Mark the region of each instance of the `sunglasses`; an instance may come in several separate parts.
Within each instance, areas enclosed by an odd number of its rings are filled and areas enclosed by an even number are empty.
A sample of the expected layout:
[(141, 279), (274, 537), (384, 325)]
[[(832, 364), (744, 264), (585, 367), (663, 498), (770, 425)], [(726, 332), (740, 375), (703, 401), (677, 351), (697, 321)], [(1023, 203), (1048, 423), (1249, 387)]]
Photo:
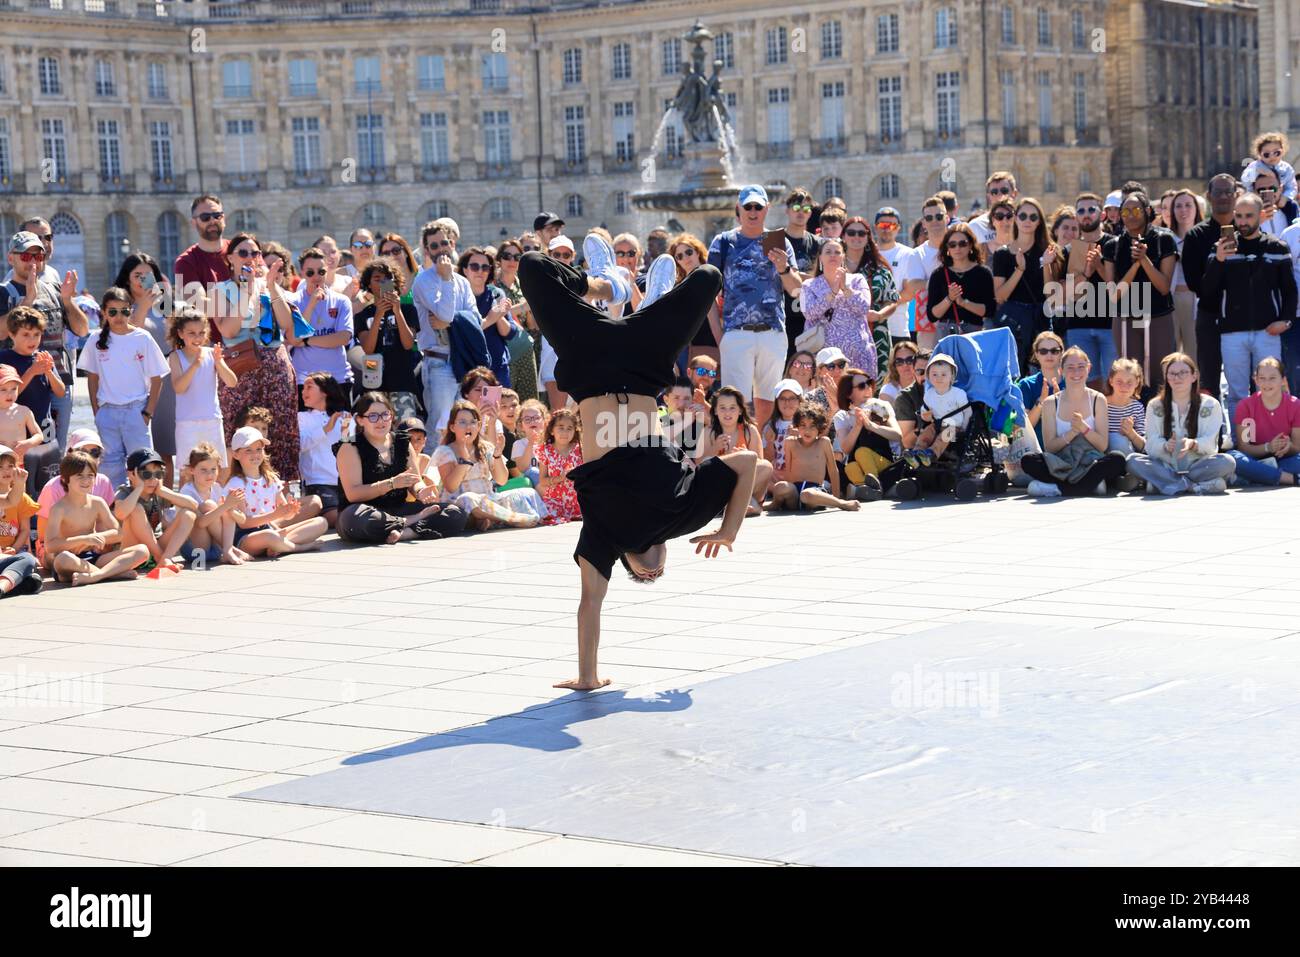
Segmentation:
[(121, 317), (129, 317), (132, 311), (129, 307), (123, 307), (117, 308), (109, 307), (104, 310), (104, 315), (110, 318)]
[(712, 378), (716, 378), (718, 375), (718, 371), (701, 367), (695, 367), (694, 372), (698, 375)]
[(393, 246), (381, 249), (380, 254), (384, 257), (399, 257), (403, 255), (404, 251), (401, 247)]
[(369, 413), (360, 416), (373, 424), (377, 424), (390, 421), (393, 417), (392, 412), (384, 411), (385, 412)]
[(196, 218), (201, 222), (206, 223), (214, 220), (218, 220), (224, 217), (224, 211), (218, 211), (216, 212), (209, 212), (199, 213)]
[(555, 258), (567, 261), (573, 259), (575, 255), (574, 251), (562, 250), (558, 250), (552, 254)]
[(540, 252), (542, 247), (529, 245), (523, 247), (525, 253), (530, 252)]
[(674, 259), (679, 262), (697, 255), (696, 251), (693, 249), (685, 249), (674, 254)]
[(637, 254), (634, 250), (615, 250), (615, 256), (618, 258), (636, 258)]
[(137, 471), (139, 476), (145, 480), (160, 480), (165, 476), (165, 472), (162, 468), (156, 469), (148, 469), (142, 468)]
[(788, 207), (789, 211), (797, 213), (811, 213), (813, 209), (812, 205), (802, 204), (795, 204)]
[(24, 262), (39, 262), (44, 261), (46, 257), (44, 251), (27, 251), (19, 254), (19, 258)]
[(1035, 351), (1039, 355), (1057, 355), (1062, 354), (1063, 351), (1061, 347), (1049, 347), (1045, 348), (1040, 348)]
[(852, 384), (854, 389), (863, 389), (868, 387), (871, 383), (867, 380), (860, 381), (856, 381)]
[(327, 275), (327, 270), (325, 268), (315, 269), (309, 268), (303, 270), (303, 276), (307, 278), (312, 278), (318, 275), (323, 277)]
[(802, 361), (791, 362), (791, 368), (798, 368), (809, 369), (813, 368), (813, 363), (800, 360)]
[(875, 224), (877, 229), (890, 230), (896, 230), (900, 227), (898, 223), (893, 221), (879, 221)]
[(43, 242), (48, 244), (53, 241), (53, 234), (34, 234), (39, 239)]
[(1004, 212), (994, 213), (991, 218), (995, 221), (1009, 221), (1014, 218), (1013, 214), (1009, 212), (1003, 211)]
[(864, 230), (845, 230), (844, 234), (846, 238), (864, 238), (868, 236), (868, 232)]
[(93, 458), (98, 459), (103, 455), (103, 449), (91, 446), (93, 447), (81, 447), (75, 450), (78, 451), (83, 452)]
[(897, 366), (904, 366), (915, 365), (917, 361), (917, 356), (900, 356), (895, 358), (894, 363)]
[(1007, 186), (999, 188), (992, 188), (987, 191), (988, 196), (1007, 196), (1011, 195), (1013, 191), (1011, 187)]
[(490, 263), (471, 262), (464, 267), (469, 271), (474, 272), (490, 272), (493, 268)]
[(1261, 152), (1261, 158), (1268, 160), (1269, 159), (1275, 159), (1283, 155), (1281, 149), (1276, 149), (1274, 150), (1266, 150)]
[(754, 212), (763, 210), (765, 206), (758, 203), (746, 203), (742, 208), (746, 211)]
[(939, 222), (946, 221), (947, 217), (946, 214), (925, 214), (922, 219), (926, 222)]
[(254, 259), (262, 257), (262, 252), (259, 250), (248, 250), (243, 248), (239, 248), (234, 253), (241, 259)]
[(1079, 215), (1094, 215), (1100, 213), (1100, 207), (1093, 205), (1088, 206), (1082, 206), (1076, 207), (1076, 213)]
[(427, 244), (426, 249), (432, 250), (450, 247), (452, 245), (450, 241), (445, 240), (437, 242), (431, 242)]
[(1021, 212), (1016, 214), (1017, 221), (1026, 222), (1037, 222), (1041, 219), (1037, 213), (1031, 213)]
[(970, 245), (969, 241), (965, 239), (955, 240), (951, 241), (947, 244), (947, 248), (951, 249), (962, 248), (966, 248)]
[(827, 368), (838, 369), (843, 369), (847, 368), (847, 360), (838, 360), (827, 364)]
[(373, 241), (355, 241), (351, 243), (353, 249), (373, 248), (374, 244)]
[(520, 259), (520, 255), (516, 253), (499, 253), (498, 259), (502, 261), (517, 261)]
[(1128, 207), (1126, 208), (1122, 208), (1120, 212), (1121, 217), (1126, 219), (1135, 218), (1145, 218), (1145, 212), (1143, 209), (1135, 207)]

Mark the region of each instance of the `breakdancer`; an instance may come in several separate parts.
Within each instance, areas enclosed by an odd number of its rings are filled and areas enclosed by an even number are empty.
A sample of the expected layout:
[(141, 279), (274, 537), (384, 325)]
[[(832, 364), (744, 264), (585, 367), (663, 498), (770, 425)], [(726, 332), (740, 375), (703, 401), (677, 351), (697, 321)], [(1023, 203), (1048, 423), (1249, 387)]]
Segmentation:
[(697, 530), (724, 511), (718, 530), (691, 538), (697, 553), (711, 558), (731, 548), (752, 494), (757, 458), (755, 451), (732, 452), (696, 465), (662, 436), (656, 396), (674, 381), (674, 361), (698, 331), (721, 288), (721, 274), (713, 267), (703, 264), (674, 286), (674, 262), (666, 253), (652, 263), (641, 308), (622, 318), (613, 318), (592, 303), (620, 304), (630, 298), (630, 284), (615, 266), (612, 248), (594, 233), (584, 240), (587, 274), (538, 252), (525, 253), (518, 271), (521, 289), (546, 340), (557, 354), (556, 384), (579, 402), (583, 464), (570, 472), (583, 514), (582, 528), (574, 555), (582, 579), (578, 614), (579, 676), (554, 687), (588, 691), (610, 684), (597, 673), (601, 609), (614, 563), (619, 560), (634, 580), (651, 583), (664, 573), (667, 540)]

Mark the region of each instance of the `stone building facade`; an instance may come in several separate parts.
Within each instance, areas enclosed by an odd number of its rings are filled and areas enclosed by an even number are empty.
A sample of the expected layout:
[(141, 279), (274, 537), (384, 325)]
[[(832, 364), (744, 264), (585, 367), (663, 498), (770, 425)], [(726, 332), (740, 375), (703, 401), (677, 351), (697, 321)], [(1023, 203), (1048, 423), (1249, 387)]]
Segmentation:
[(345, 234), (356, 224), (395, 230), (409, 237), (435, 214), (455, 216), (468, 240), (492, 241), (521, 230), (542, 207), (560, 212), (574, 233), (600, 223), (645, 234), (655, 224), (628, 201), (637, 190), (673, 188), (680, 175), (683, 130), (662, 120), (691, 51), (682, 38), (700, 16), (711, 31), (739, 147), (736, 177), (808, 186), (820, 198), (840, 194), (855, 213), (893, 204), (912, 216), (933, 190), (952, 187), (966, 210), (982, 197), (987, 172), (1007, 168), (1049, 206), (1110, 185), (1115, 114), (1106, 101), (1103, 0), (818, 0), (712, 0), (706, 7), (683, 0), (605, 0), (599, 4), (541, 0), (191, 0), (0, 0), (0, 230), (33, 212), (55, 220), (60, 259), (81, 268), (91, 290), (99, 289), (126, 249), (142, 248), (166, 258), (190, 243), (189, 199), (203, 191), (221, 195), (231, 231), (244, 227), (298, 249), (324, 231)]
[(1260, 121), (1262, 129), (1287, 131), (1291, 141), (1288, 159), (1294, 166), (1300, 159), (1300, 0), (1271, 0), (1260, 5), (1259, 16)]

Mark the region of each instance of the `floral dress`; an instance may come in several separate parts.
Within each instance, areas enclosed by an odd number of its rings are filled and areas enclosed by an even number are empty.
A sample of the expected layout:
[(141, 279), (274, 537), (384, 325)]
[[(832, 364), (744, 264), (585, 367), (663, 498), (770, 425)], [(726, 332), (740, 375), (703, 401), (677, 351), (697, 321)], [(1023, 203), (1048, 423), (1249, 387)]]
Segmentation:
[[(538, 398), (538, 368), (540, 348), (540, 334), (534, 331), (529, 331), (521, 320), (516, 320), (534, 339), (534, 348), (517, 359), (510, 362), (511, 387), (519, 394), (520, 402)], [(517, 278), (511, 285), (500, 285), (512, 305), (525, 301)]]
[[(542, 496), (550, 512), (552, 522), (556, 524), (581, 519), (581, 512), (573, 482), (567, 478), (543, 492)], [(583, 461), (581, 448), (578, 442), (573, 442), (567, 454), (560, 456), (555, 446), (549, 443), (536, 449), (536, 453), (539, 464), (547, 474), (554, 476), (581, 465)]]
[[(483, 456), (475, 462), (455, 493), (443, 490), (442, 501), (456, 505), (468, 515), (476, 508), (496, 522), (517, 527), (534, 527), (548, 514), (546, 505), (537, 491), (531, 488), (495, 492), (491, 470), (491, 461), (496, 451), (486, 443), (482, 443)], [(436, 468), (456, 461), (456, 454), (449, 445), (441, 445), (435, 450), (430, 465)]]
[(833, 294), (825, 276), (818, 276), (804, 285), (800, 293), (802, 310), (809, 325), (817, 324), (824, 327), (827, 347), (836, 347), (843, 351), (851, 367), (875, 371), (878, 363), (876, 346), (873, 340), (867, 315), (872, 307), (872, 292), (868, 278), (856, 272), (846, 275), (841, 295)]
[[(862, 267), (859, 271), (868, 276), (873, 307), (877, 312), (889, 305), (898, 301), (900, 298), (891, 269), (874, 262), (866, 272)], [(878, 321), (871, 330), (877, 358), (877, 381), (884, 381), (889, 371), (889, 355), (892, 345), (887, 321)], [(864, 367), (864, 371), (870, 371), (870, 367)]]

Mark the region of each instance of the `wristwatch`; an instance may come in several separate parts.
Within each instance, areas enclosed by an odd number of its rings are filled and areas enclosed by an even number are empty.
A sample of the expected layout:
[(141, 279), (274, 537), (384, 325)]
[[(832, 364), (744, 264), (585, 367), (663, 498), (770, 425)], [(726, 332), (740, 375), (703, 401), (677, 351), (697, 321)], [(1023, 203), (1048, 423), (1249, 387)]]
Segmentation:
[(779, 275), (785, 275), (791, 272), (792, 268), (793, 267), (787, 266), (785, 270), (779, 271)]
[(309, 346), (312, 337), (313, 336), (309, 335), (303, 338), (303, 346)]

